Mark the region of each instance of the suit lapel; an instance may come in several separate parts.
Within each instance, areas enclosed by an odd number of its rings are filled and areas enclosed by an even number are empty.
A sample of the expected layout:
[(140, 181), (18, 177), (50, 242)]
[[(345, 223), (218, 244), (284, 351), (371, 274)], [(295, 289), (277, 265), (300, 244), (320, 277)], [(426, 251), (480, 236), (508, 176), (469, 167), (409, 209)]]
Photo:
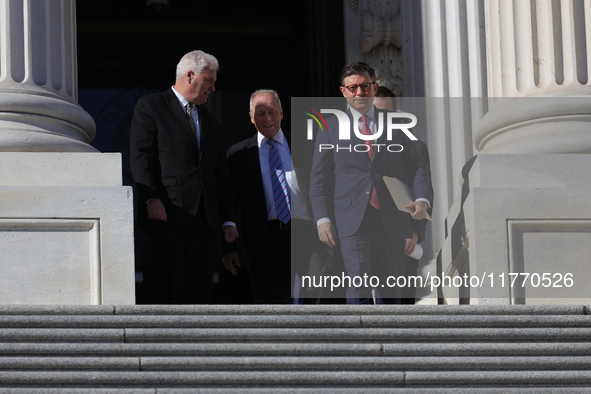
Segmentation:
[(259, 190), (261, 195), (256, 200), (260, 211), (264, 212), (264, 217), (267, 218), (267, 209), (265, 196), (262, 177), (261, 170), (261, 166), (258, 148), (258, 144), (257, 134), (250, 138), (245, 146), (247, 157), (246, 163), (252, 163), (252, 167), (249, 173), (256, 174), (253, 179), (253, 190)]
[(170, 89), (166, 92), (167, 94), (168, 104), (171, 111), (182, 127), (189, 136), (193, 142), (197, 149), (197, 143), (196, 138), (189, 124), (186, 113), (182, 107), (172, 89)]
[(249, 163), (253, 164), (252, 172), (257, 174), (256, 177), (256, 186), (262, 188), (262, 179), (260, 163), (260, 159), (258, 149), (258, 143), (257, 136), (255, 133), (255, 136), (248, 140), (247, 146), (245, 146)]
[(202, 156), (204, 150), (204, 146), (207, 146), (207, 143), (209, 139), (209, 136), (208, 131), (211, 131), (211, 128), (207, 126), (209, 125), (204, 124), (204, 118), (202, 115), (202, 111), (201, 106), (197, 106), (199, 122), (199, 126), (201, 137), (201, 143), (198, 149), (199, 149), (199, 155), (201, 160), (201, 154)]
[(386, 147), (387, 143), (387, 131), (385, 125), (386, 114), (380, 110), (376, 108), (375, 111), (376, 120), (375, 118), (376, 125), (379, 129), (379, 123), (378, 125), (380, 113), (382, 113), (384, 123), (382, 133), (381, 135), (375, 143), (378, 144), (384, 144), (380, 148), (378, 152), (377, 148), (375, 154), (372, 167), (379, 164), (385, 156)]

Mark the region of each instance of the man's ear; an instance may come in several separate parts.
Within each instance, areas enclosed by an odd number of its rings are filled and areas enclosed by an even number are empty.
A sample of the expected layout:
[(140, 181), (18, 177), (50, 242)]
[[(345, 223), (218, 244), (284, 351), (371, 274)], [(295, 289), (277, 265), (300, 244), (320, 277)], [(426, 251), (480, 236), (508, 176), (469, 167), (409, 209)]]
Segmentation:
[(250, 111), (249, 113), (249, 115), (251, 122), (251, 123), (255, 124), (254, 120), (253, 115)]
[(341, 87), (339, 88), (344, 97), (346, 97), (345, 92), (345, 88), (343, 86), (339, 86)]

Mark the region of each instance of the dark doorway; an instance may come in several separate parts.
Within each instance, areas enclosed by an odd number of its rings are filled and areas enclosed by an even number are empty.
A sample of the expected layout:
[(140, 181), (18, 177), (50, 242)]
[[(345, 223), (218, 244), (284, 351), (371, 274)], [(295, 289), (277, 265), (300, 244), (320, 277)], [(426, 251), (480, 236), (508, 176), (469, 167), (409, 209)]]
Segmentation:
[[(77, 2), (77, 36), (79, 103), (97, 122), (97, 134), (92, 144), (101, 152), (122, 152), (124, 185), (134, 186), (129, 167), (129, 126), (136, 102), (142, 95), (165, 90), (174, 84), (176, 64), (185, 53), (198, 48), (215, 56), (221, 62), (215, 91), (206, 105), (222, 125), (226, 146), (231, 145), (253, 135), (255, 131), (248, 117), (248, 99), (253, 90), (265, 88), (278, 90), (284, 106), (283, 129), (290, 129), (290, 97), (325, 96), (332, 92), (338, 93), (338, 74), (344, 63), (344, 39), (343, 2), (334, 0), (278, 1), (263, 0), (254, 2), (179, 0), (86, 0)], [(137, 303), (150, 303), (149, 290), (142, 287), (141, 276), (150, 270), (150, 256), (142, 229), (136, 229), (136, 270), (138, 274)], [(218, 303), (248, 303), (247, 284), (227, 282), (232, 280), (222, 268), (219, 273)]]

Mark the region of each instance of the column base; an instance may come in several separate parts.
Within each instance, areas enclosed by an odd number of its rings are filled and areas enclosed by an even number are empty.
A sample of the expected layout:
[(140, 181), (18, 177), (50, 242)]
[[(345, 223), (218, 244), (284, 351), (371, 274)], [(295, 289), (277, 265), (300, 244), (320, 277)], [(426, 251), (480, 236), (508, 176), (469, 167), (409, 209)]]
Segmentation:
[(489, 111), (479, 122), (475, 128), (473, 136), (474, 142), (481, 154), (542, 154), (546, 153), (559, 154), (565, 153), (570, 154), (591, 153), (591, 115), (589, 111), (591, 104), (591, 98), (588, 93), (577, 97), (545, 96), (506, 98), (492, 98)]
[(589, 259), (591, 255), (591, 205), (588, 200), (591, 193), (591, 174), (587, 171), (591, 164), (591, 157), (586, 155), (504, 155), (487, 154), (478, 156), (447, 219), (446, 241), (440, 253), (443, 270), (439, 275), (460, 276), (463, 280), (441, 288), (444, 299), (461, 303), (480, 304), (585, 304), (591, 302), (591, 293), (586, 280), (591, 274)]
[(65, 100), (59, 96), (32, 91), (15, 91), (11, 89), (0, 89), (0, 152), (99, 152), (89, 145), (95, 135), (96, 129), (94, 119), (78, 105)]
[(119, 154), (56, 153), (0, 153), (0, 252), (2, 256), (0, 260), (0, 304), (69, 304), (88, 305), (111, 304), (135, 304), (135, 294), (132, 189), (121, 185), (121, 160)]

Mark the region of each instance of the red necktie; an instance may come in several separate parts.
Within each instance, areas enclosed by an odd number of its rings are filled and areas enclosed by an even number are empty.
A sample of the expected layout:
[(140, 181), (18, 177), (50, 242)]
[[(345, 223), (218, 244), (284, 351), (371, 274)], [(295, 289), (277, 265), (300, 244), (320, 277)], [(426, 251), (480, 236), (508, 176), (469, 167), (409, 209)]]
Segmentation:
[[(375, 187), (376, 186), (372, 187), (372, 191), (370, 199), (370, 205), (379, 210), (380, 207)], [(364, 140), (364, 142), (368, 147), (368, 155), (371, 163), (373, 161), (375, 154), (375, 148), (373, 145), (373, 140)], [(364, 135), (372, 135), (371, 131), (367, 123), (368, 116), (362, 115), (363, 126), (361, 132)]]

